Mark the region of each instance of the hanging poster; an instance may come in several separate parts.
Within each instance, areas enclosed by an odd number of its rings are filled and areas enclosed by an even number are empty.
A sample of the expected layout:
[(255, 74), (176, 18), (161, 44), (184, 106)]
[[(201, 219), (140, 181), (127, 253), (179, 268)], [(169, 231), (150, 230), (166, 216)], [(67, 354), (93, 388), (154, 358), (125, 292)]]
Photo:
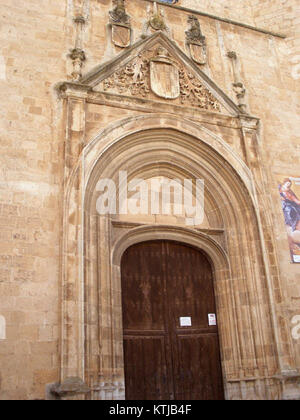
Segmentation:
[(290, 177), (283, 176), (279, 182), (279, 190), (284, 218), (287, 231), (290, 250), (291, 254), (292, 262), (296, 263), (300, 263), (300, 176), (296, 177)]

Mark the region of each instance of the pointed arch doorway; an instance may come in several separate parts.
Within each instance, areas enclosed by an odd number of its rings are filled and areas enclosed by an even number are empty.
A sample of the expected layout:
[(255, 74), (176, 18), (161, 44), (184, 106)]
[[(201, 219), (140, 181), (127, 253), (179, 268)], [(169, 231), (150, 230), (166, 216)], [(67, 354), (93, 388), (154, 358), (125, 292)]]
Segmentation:
[(208, 315), (216, 313), (212, 266), (205, 253), (182, 243), (168, 240), (156, 240), (136, 244), (128, 248), (123, 255), (121, 263), (124, 359), (126, 400), (219, 400), (224, 398), (217, 325), (209, 325)]
[[(152, 240), (173, 240), (203, 250), (213, 263), (224, 387), (226, 399), (274, 399), (282, 395), (281, 383), (272, 377), (278, 372), (281, 345), (278, 341), (273, 294), (271, 272), (265, 253), (266, 245), (263, 233), (267, 224), (263, 225), (260, 210), (257, 205), (257, 193), (252, 174), (241, 158), (220, 136), (198, 123), (176, 115), (147, 114), (139, 116), (135, 115), (110, 125), (87, 145), (67, 184), (65, 195), (62, 284), (61, 382), (70, 377), (81, 377), (91, 389), (91, 400), (123, 400), (125, 396), (121, 286), (121, 259), (126, 249), (137, 243)], [(136, 177), (147, 180), (155, 175), (183, 179), (205, 179), (207, 188), (206, 202), (209, 212), (208, 226), (200, 227), (184, 225), (173, 219), (167, 222), (163, 220), (134, 218), (128, 221), (97, 215), (96, 208), (98, 194), (96, 186), (99, 179), (111, 179), (117, 181), (119, 170), (127, 170), (129, 180)]]

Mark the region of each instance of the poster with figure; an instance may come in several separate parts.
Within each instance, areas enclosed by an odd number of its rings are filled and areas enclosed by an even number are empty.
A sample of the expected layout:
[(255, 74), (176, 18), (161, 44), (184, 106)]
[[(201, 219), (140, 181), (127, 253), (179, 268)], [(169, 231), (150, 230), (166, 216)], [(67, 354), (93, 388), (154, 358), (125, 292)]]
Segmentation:
[(292, 261), (292, 262), (296, 263), (300, 263), (300, 176), (296, 177), (287, 177), (283, 176), (279, 183), (279, 190), (284, 218), (287, 231)]

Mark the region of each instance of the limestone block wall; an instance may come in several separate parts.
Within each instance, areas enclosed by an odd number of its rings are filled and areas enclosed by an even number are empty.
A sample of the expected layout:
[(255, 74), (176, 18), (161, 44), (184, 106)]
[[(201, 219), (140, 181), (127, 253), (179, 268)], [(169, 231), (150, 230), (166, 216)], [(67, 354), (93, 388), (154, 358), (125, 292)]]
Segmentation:
[[(0, 193), (0, 315), (5, 321), (5, 333), (0, 335), (0, 400), (45, 398), (45, 385), (60, 380), (60, 332), (61, 284), (60, 280), (62, 224), (62, 204), (65, 127), (66, 117), (62, 101), (57, 94), (56, 86), (60, 82), (71, 79), (73, 67), (69, 54), (76, 44), (76, 26), (73, 20), (76, 15), (83, 15), (87, 21), (79, 35), (79, 41), (87, 57), (82, 69), (84, 73), (111, 59), (122, 51), (112, 45), (108, 28), (108, 13), (111, 8), (111, 0), (32, 0), (24, 2), (13, 0), (0, 3)], [(286, 34), (287, 38), (283, 39), (203, 16), (198, 17), (208, 45), (208, 63), (204, 70), (233, 100), (237, 101), (232, 85), (234, 76), (231, 62), (227, 55), (227, 51), (235, 51), (238, 57), (239, 75), (246, 89), (246, 100), (250, 113), (260, 118), (260, 138), (263, 155), (262, 170), (269, 194), (264, 200), (272, 202), (265, 222), (274, 230), (275, 244), (271, 238), (267, 248), (273, 262), (274, 293), (279, 314), (280, 339), (284, 343), (293, 345), (294, 359), (287, 355), (285, 363), (295, 370), (300, 368), (300, 342), (286, 332), (292, 329), (291, 319), (300, 313), (300, 265), (290, 263), (289, 249), (277, 186), (277, 177), (282, 174), (300, 175), (299, 108), (300, 55), (299, 34), (299, 15), (296, 0), (207, 1), (182, 0), (177, 4)], [(108, 124), (133, 114), (131, 110), (103, 107), (100, 115), (89, 105), (85, 138), (87, 142)], [(186, 53), (185, 38), (188, 13), (174, 8), (161, 6), (165, 8), (165, 18), (174, 40)], [(140, 39), (149, 1), (144, 0), (127, 0), (127, 12), (132, 18), (133, 42)], [(230, 144), (233, 140), (229, 129), (226, 141)]]
[(240, 0), (236, 1), (232, 0), (221, 1), (201, 0), (182, 0), (177, 3), (179, 5), (206, 13), (214, 14), (226, 18), (231, 19), (242, 20), (244, 23), (253, 24), (253, 19), (251, 5), (251, 0), (246, 1)]
[(0, 399), (22, 399), (45, 398), (45, 384), (57, 381), (59, 374), (59, 285), (58, 281), (60, 261), (59, 252), (61, 234), (60, 217), (60, 203), (63, 148), (62, 137), (57, 134), (60, 128), (61, 108), (53, 88), (55, 81), (65, 77), (64, 41), (65, 21), (65, 8), (62, 2), (31, 1), (26, 3), (15, 0), (0, 3), (0, 49), (1, 65), (0, 90), (1, 94), (0, 153), (0, 313), (6, 320), (6, 340), (0, 340)]
[[(281, 175), (286, 173), (292, 176), (299, 176), (299, 161), (300, 147), (299, 128), (300, 48), (300, 28), (299, 21), (300, 5), (298, 1), (292, 0), (277, 0), (273, 1), (265, 0), (250, 1), (254, 25), (259, 27), (272, 29), (285, 34), (286, 38), (283, 43), (281, 42), (274, 47), (274, 59), (278, 61), (276, 67), (280, 69), (278, 76), (279, 84), (275, 86), (272, 79), (265, 88), (267, 93), (271, 100), (268, 107), (273, 114), (273, 125), (269, 116), (262, 119), (263, 125), (265, 147), (267, 155), (266, 166), (269, 171), (269, 184), (272, 189), (272, 198), (276, 204), (277, 192), (274, 186)], [(289, 309), (283, 308), (283, 316), (287, 317), (295, 322), (300, 312), (300, 280), (299, 265), (291, 264), (287, 261), (286, 250), (286, 236), (282, 224), (281, 208), (278, 203), (274, 210), (276, 241), (281, 270), (281, 281), (286, 284), (289, 298)], [(296, 357), (299, 365), (300, 341), (293, 339)], [(281, 112), (276, 108), (279, 104), (283, 105)], [(273, 63), (269, 61), (269, 67)], [(272, 112), (275, 106), (276, 111)]]
[(252, 11), (253, 21), (259, 27), (271, 28), (276, 31), (284, 31), (289, 37), (293, 37), (297, 33), (299, 34), (298, 24), (299, 22), (299, 3), (295, 0), (277, 0), (273, 1), (267, 0), (254, 0), (247, 3)]

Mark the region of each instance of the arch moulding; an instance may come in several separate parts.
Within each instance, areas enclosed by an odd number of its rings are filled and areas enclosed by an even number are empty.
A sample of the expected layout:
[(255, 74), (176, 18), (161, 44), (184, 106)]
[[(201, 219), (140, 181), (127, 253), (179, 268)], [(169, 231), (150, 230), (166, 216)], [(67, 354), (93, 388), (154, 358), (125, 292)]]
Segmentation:
[[(273, 377), (278, 365), (277, 355), (267, 355), (267, 348), (272, 344), (276, 350), (277, 342), (274, 332), (273, 303), (268, 290), (268, 268), (262, 254), (264, 247), (257, 207), (257, 201), (252, 173), (246, 164), (220, 136), (191, 120), (167, 114), (144, 114), (113, 123), (101, 132), (85, 146), (73, 166), (66, 169), (64, 202), (62, 280), (62, 328), (61, 351), (62, 355), (61, 382), (71, 377), (79, 378), (87, 383), (91, 390), (91, 399), (124, 399), (124, 380), (120, 265), (123, 253), (131, 244), (156, 239), (167, 239), (185, 243), (203, 250), (210, 257), (214, 269), (225, 391), (227, 398), (242, 398), (245, 391), (254, 398), (278, 395), (279, 388)], [(90, 207), (94, 199), (94, 186), (104, 161), (107, 173), (114, 174), (114, 166), (120, 168), (109, 154), (117, 145), (124, 146), (128, 143), (128, 154), (139, 145), (138, 138), (143, 139), (143, 133), (158, 130), (172, 130), (178, 134), (178, 146), (182, 137), (191, 138), (191, 156), (197, 156), (197, 147), (207, 150), (206, 157), (216, 164), (215, 174), (220, 186), (222, 182), (221, 172), (228, 173), (233, 181), (232, 191), (221, 191), (224, 197), (224, 203), (232, 197), (232, 202), (224, 212), (227, 218), (226, 249), (201, 230), (174, 225), (155, 224), (115, 229), (109, 216), (98, 216)], [(242, 219), (236, 215), (246, 211), (240, 227), (235, 220)], [(254, 238), (248, 245), (247, 235)], [(238, 239), (240, 250), (235, 246)], [(252, 267), (250, 260), (256, 261)], [(169, 159), (172, 163), (172, 152)]]

